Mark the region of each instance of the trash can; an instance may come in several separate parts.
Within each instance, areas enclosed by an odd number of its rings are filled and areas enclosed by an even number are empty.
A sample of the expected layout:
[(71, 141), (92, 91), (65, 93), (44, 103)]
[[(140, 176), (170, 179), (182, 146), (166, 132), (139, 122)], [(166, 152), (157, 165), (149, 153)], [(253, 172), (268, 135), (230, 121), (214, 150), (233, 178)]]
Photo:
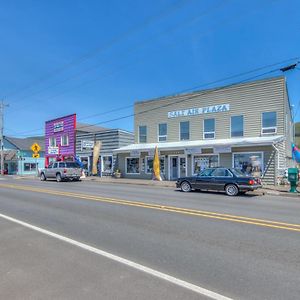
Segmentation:
[(299, 178), (298, 173), (298, 168), (289, 168), (288, 171), (288, 180), (290, 183), (290, 192), (292, 193), (296, 193), (297, 191), (296, 187), (297, 187), (298, 182)]

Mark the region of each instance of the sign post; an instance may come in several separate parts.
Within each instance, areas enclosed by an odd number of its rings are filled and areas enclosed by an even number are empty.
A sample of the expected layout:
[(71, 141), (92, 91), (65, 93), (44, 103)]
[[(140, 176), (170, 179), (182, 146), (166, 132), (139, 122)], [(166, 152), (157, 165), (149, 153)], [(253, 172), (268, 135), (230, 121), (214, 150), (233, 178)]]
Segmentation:
[(39, 145), (40, 144), (35, 143), (31, 146), (31, 150), (33, 151), (32, 157), (35, 158), (35, 164), (36, 168), (37, 176), (39, 175), (38, 166), (37, 159), (40, 158), (39, 150), (40, 152), (41, 148)]

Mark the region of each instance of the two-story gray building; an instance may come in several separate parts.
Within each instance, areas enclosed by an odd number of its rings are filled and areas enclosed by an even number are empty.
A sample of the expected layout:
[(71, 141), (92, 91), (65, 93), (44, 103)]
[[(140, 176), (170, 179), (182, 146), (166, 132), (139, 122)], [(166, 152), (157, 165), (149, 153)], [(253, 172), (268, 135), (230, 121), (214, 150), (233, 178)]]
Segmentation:
[(206, 168), (215, 166), (234, 167), (261, 177), (264, 183), (277, 184), (279, 177), (283, 175), (285, 169), (293, 164), (291, 153), (291, 145), (293, 137), (293, 129), (291, 109), (288, 96), (286, 81), (284, 77), (277, 77), (256, 81), (233, 85), (185, 94), (138, 102), (135, 103), (135, 119), (134, 123), (135, 137), (135, 144), (122, 147), (113, 152), (118, 155), (118, 166), (124, 177), (137, 178), (152, 178), (152, 170), (154, 149), (157, 145), (160, 155), (162, 176), (167, 180), (174, 180), (179, 177), (195, 174)]
[(134, 137), (133, 133), (120, 129), (111, 129), (103, 128), (96, 126), (85, 124), (80, 123), (78, 127), (77, 123), (76, 140), (76, 155), (79, 157), (88, 173), (91, 173), (93, 161), (93, 149), (96, 142), (101, 142), (100, 154), (98, 158), (98, 176), (107, 176), (112, 175), (114, 168), (116, 164), (116, 155), (114, 155), (113, 150), (134, 143)]

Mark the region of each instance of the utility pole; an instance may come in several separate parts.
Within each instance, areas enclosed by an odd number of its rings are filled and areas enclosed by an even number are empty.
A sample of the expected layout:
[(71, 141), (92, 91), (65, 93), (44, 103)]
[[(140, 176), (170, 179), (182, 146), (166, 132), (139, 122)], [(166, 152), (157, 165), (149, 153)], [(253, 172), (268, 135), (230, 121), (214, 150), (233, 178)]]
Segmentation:
[(1, 174), (3, 177), (4, 173), (4, 108), (9, 106), (3, 103), (5, 102), (2, 100), (1, 99), (0, 106), (0, 141), (1, 139), (0, 144), (1, 150), (0, 148), (1, 154)]

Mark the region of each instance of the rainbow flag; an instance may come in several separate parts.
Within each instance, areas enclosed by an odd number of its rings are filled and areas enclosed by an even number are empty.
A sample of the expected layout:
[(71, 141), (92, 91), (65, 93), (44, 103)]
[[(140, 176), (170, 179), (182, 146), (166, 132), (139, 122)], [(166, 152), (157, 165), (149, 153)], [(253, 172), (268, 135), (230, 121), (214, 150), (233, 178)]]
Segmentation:
[(298, 147), (293, 144), (292, 145), (292, 158), (298, 163), (300, 163), (300, 149)]

